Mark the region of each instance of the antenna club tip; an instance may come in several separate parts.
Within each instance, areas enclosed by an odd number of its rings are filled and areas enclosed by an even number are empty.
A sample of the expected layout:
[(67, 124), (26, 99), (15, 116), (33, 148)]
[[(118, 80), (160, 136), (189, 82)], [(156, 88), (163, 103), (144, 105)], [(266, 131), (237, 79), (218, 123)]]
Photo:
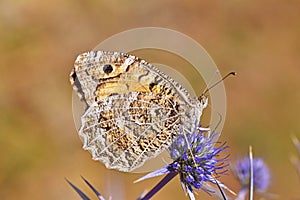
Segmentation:
[(236, 76), (237, 74), (237, 73), (233, 71), (228, 74), (231, 75)]

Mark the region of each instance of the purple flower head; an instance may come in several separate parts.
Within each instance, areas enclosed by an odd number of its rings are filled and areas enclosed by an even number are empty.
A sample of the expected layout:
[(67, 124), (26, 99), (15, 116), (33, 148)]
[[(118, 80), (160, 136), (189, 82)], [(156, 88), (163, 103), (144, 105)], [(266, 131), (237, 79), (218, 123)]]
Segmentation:
[(169, 148), (170, 155), (173, 160), (173, 162), (162, 168), (146, 175), (134, 182), (137, 182), (165, 174), (167, 175), (149, 192), (141, 200), (152, 198), (151, 197), (163, 187), (173, 178), (177, 175), (180, 175), (181, 186), (191, 200), (195, 199), (193, 191), (193, 188), (197, 189), (201, 189), (211, 194), (217, 191), (207, 183), (218, 184), (218, 189), (223, 188), (231, 192), (231, 190), (217, 180), (221, 174), (227, 171), (225, 161), (227, 161), (227, 157), (220, 157), (220, 153), (226, 149), (225, 143), (220, 145), (216, 146), (215, 138), (219, 134), (211, 134), (208, 128), (205, 129), (206, 134), (199, 128), (194, 134), (183, 134), (178, 137)]
[(198, 133), (190, 134), (180, 135), (174, 143), (169, 147), (170, 154), (174, 162), (168, 165), (168, 170), (171, 172), (175, 172), (179, 173), (181, 182), (185, 187), (185, 189), (192, 191), (192, 188), (200, 189), (204, 182), (208, 182), (216, 184), (216, 177), (222, 173), (226, 172), (224, 162), (227, 158), (218, 158), (219, 154), (228, 147), (223, 144), (218, 147), (215, 147), (214, 137), (215, 135), (208, 136), (200, 132), (196, 132)]
[[(266, 191), (271, 181), (271, 177), (270, 172), (268, 167), (263, 160), (264, 159), (258, 158), (254, 158), (253, 161), (253, 177), (254, 189), (260, 191)], [(241, 159), (236, 162), (235, 173), (243, 188), (245, 188), (249, 186), (249, 178), (250, 162), (249, 157), (244, 157), (246, 158)]]

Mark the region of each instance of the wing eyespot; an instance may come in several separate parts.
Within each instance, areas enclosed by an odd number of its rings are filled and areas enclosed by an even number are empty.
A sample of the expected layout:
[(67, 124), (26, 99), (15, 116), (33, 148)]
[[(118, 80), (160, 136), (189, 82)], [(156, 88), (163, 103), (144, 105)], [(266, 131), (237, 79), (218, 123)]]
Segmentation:
[(103, 72), (107, 74), (110, 74), (113, 70), (113, 66), (110, 64), (105, 64), (103, 67)]

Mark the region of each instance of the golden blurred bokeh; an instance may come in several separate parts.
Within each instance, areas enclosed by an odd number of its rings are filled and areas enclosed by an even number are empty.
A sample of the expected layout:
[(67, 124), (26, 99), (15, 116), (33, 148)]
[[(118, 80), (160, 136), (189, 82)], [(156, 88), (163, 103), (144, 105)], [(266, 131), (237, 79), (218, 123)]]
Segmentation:
[[(59, 1), (15, 0), (1, 0), (0, 5), (0, 148), (0, 199), (6, 200), (23, 199), (80, 199), (66, 182), (65, 177), (91, 195), (81, 179), (80, 174), (89, 180), (107, 196), (111, 195), (116, 199), (134, 199), (144, 191), (154, 186), (161, 179), (157, 178), (140, 183), (132, 183), (143, 174), (128, 174), (107, 170), (101, 163), (93, 161), (89, 153), (83, 150), (73, 122), (72, 111), (72, 89), (69, 83), (69, 76), (74, 60), (79, 53), (92, 49), (100, 42), (112, 35), (131, 28), (152, 26), (169, 28), (184, 33), (203, 45), (214, 60), (223, 74), (235, 69), (239, 76), (225, 81), (227, 96), (227, 115), (221, 139), (229, 144), (232, 161), (247, 153), (249, 144), (253, 146), (255, 155), (265, 159), (272, 171), (273, 181), (269, 191), (279, 195), (283, 199), (291, 199), (299, 196), (300, 181), (295, 169), (290, 162), (290, 156), (297, 153), (289, 137), (292, 133), (300, 138), (300, 11), (300, 1), (294, 0), (284, 1), (274, 0), (255, 1), (245, 0), (219, 1), (179, 1), (175, 0), (157, 1), (122, 1), (92, 0), (88, 1), (70, 0)], [(187, 199), (180, 187), (179, 180), (175, 179), (152, 199)], [(237, 191), (239, 187), (237, 182), (230, 175), (222, 178), (226, 185)], [(199, 192), (197, 199), (213, 199), (203, 192)]]

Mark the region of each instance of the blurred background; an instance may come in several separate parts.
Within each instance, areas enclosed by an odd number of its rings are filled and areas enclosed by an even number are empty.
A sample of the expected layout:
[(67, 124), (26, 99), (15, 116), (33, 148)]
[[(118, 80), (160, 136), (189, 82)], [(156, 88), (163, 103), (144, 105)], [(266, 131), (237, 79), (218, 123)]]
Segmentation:
[[(50, 199), (80, 199), (66, 182), (65, 177), (91, 195), (79, 175), (86, 177), (106, 195), (112, 194), (114, 199), (134, 199), (144, 191), (154, 186), (161, 178), (155, 178), (141, 183), (133, 184), (143, 174), (126, 174), (108, 170), (100, 163), (92, 160), (88, 152), (84, 151), (73, 122), (71, 97), (72, 89), (69, 83), (69, 76), (74, 60), (79, 53), (92, 49), (100, 42), (112, 35), (135, 27), (156, 26), (177, 30), (193, 38), (207, 50), (223, 74), (235, 69), (239, 76), (225, 81), (227, 96), (227, 115), (221, 141), (226, 141), (230, 147), (230, 157), (232, 161), (247, 153), (249, 144), (253, 146), (255, 156), (263, 157), (272, 171), (272, 184), (268, 192), (280, 195), (279, 199), (293, 199), (300, 196), (300, 183), (296, 171), (290, 162), (290, 156), (297, 153), (289, 137), (293, 134), (300, 137), (300, 14), (300, 2), (296, 0), (281, 1), (277, 0), (242, 0), (222, 1), (216, 0), (203, 2), (170, 0), (163, 1), (119, 1), (95, 0), (91, 1), (69, 0), (60, 1), (14, 0), (1, 0), (0, 5), (0, 191), (0, 199)], [(177, 177), (152, 199), (187, 199), (180, 188)], [(239, 188), (237, 181), (229, 175), (221, 179), (236, 192)], [(206, 193), (199, 192), (198, 199), (211, 199)]]

